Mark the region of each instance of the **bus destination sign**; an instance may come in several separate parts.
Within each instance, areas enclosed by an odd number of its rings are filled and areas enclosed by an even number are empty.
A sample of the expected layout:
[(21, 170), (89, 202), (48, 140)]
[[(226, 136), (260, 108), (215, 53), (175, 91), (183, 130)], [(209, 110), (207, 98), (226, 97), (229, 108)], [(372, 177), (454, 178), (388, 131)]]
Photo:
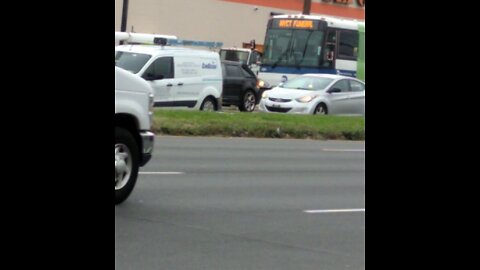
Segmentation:
[(318, 25), (318, 21), (312, 20), (308, 20), (288, 19), (274, 19), (273, 22), (272, 27), (275, 28), (285, 29), (285, 28), (289, 29), (293, 28), (294, 29), (308, 29), (310, 30), (317, 29)]

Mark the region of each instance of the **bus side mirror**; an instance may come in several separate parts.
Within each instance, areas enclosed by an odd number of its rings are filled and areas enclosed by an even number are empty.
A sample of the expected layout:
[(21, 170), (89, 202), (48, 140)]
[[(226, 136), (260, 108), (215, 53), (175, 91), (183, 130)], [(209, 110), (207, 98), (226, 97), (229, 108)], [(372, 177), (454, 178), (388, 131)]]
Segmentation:
[(333, 61), (334, 59), (334, 53), (335, 52), (331, 51), (327, 54), (327, 60), (329, 61)]

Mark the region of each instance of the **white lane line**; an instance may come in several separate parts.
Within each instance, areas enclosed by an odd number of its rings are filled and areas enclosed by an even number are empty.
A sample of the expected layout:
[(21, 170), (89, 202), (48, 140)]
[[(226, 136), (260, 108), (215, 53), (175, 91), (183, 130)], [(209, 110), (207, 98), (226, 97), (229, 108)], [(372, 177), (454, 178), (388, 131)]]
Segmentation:
[(302, 212), (309, 213), (340, 213), (357, 212), (365, 212), (365, 209), (336, 209), (332, 210), (306, 210)]
[(329, 152), (365, 152), (365, 149), (322, 149), (322, 151)]
[(184, 172), (139, 172), (139, 174), (144, 175), (181, 175), (186, 173)]

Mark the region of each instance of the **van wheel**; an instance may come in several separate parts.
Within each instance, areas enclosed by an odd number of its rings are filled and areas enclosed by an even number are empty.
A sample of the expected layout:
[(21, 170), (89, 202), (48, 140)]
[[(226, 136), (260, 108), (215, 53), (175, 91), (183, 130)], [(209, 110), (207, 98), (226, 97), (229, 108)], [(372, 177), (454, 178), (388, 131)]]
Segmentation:
[(127, 129), (116, 127), (115, 130), (115, 203), (116, 205), (126, 200), (132, 191), (135, 185), (137, 179), (139, 167), (139, 149), (133, 136)]
[(243, 97), (243, 104), (242, 102), (239, 106), (239, 110), (243, 112), (253, 112), (255, 108), (256, 104), (256, 98), (255, 94), (251, 91), (249, 90), (248, 92), (247, 90)]
[(201, 111), (216, 111), (218, 110), (217, 107), (215, 100), (211, 97), (207, 97), (202, 103), (201, 107), (200, 108)]

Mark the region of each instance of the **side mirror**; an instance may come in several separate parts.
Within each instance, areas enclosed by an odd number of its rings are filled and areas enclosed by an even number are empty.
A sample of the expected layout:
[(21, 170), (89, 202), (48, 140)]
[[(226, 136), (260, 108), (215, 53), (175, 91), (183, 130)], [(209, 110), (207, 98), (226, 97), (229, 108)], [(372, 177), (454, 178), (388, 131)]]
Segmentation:
[(143, 76), (142, 76), (145, 80), (150, 81), (160, 80), (164, 78), (164, 76), (162, 75), (156, 75), (149, 73), (148, 73)]
[(332, 88), (334, 89), (330, 89), (326, 91), (326, 92), (330, 94), (333, 93), (338, 93), (342, 92), (341, 89), (337, 88)]
[(327, 55), (327, 60), (329, 61), (333, 61), (334, 59), (334, 51), (330, 51)]

